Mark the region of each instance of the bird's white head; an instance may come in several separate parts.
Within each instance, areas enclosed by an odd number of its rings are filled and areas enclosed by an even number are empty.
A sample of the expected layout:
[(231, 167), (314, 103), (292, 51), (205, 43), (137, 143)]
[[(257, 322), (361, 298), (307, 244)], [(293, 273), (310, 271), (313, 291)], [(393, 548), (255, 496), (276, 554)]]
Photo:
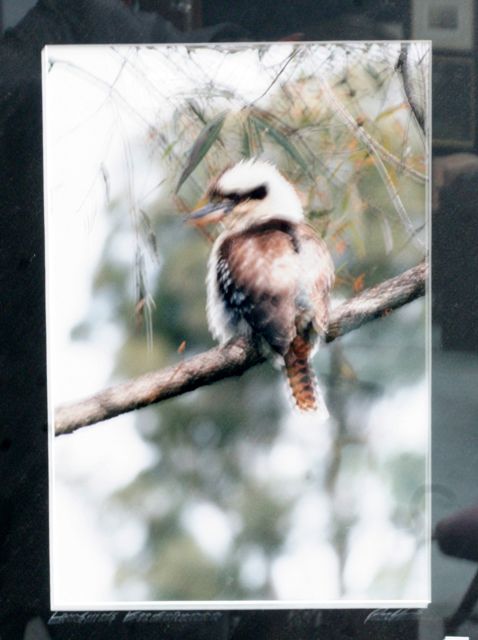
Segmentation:
[(288, 220), (292, 222), (299, 222), (303, 220), (303, 212), (301, 203), (296, 191), (290, 182), (270, 163), (253, 159), (239, 163), (227, 168), (212, 181), (208, 188), (206, 195), (207, 204), (193, 212), (191, 220), (197, 224), (204, 224), (222, 221), (228, 229), (241, 230), (259, 222), (263, 222), (273, 218), (278, 218)]

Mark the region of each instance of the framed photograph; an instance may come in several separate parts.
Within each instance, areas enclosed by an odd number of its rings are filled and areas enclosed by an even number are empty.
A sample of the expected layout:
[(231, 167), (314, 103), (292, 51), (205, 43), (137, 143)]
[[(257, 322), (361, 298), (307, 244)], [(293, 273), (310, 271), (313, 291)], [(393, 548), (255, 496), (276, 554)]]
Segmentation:
[[(428, 117), (429, 43), (281, 43), (263, 44), (131, 46), (48, 46), (43, 54), (49, 406), (51, 598), (52, 610), (406, 608), (427, 606), (430, 600), (430, 409), (430, 323), (427, 278), (430, 143), (417, 114)], [(409, 104), (410, 81), (395, 71), (405, 47), (408, 60), (425, 84), (412, 93), (423, 101)]]
[[(384, 412), (377, 411), (372, 425), (368, 421), (368, 401), (357, 408), (357, 387), (373, 393), (376, 380), (357, 363), (357, 353), (370, 353), (370, 370), (383, 363), (383, 386), (390, 390), (390, 376), (402, 370), (401, 362), (409, 357), (404, 343), (412, 339), (412, 332), (396, 331), (391, 341), (387, 322), (410, 322), (423, 295), (397, 309), (387, 309), (382, 317), (321, 345), (312, 361), (330, 417), (302, 436), (301, 415), (284, 443), (283, 416), (272, 433), (269, 420), (231, 421), (238, 401), (254, 419), (261, 405), (266, 413), (280, 404), (281, 415), (290, 409), (284, 373), (269, 361), (249, 367), (243, 376), (199, 386), (195, 390), (132, 409), (137, 393), (128, 398), (123, 386), (118, 398), (133, 410), (56, 437), (52, 442), (54, 406), (83, 406), (83, 399), (103, 398), (103, 415), (120, 408), (105, 392), (109, 388), (143, 379), (145, 370), (154, 375), (173, 367), (176, 376), (167, 375), (168, 388), (188, 368), (188, 361), (216, 349), (223, 350), (209, 334), (206, 319), (207, 291), (204, 283), (212, 239), (219, 230), (214, 224), (199, 229), (183, 220), (208, 188), (207, 167), (224, 142), (235, 165), (240, 157), (225, 136), (232, 121), (221, 126), (220, 138), (214, 142), (176, 194), (186, 202), (182, 210), (175, 203), (170, 215), (178, 222), (173, 232), (166, 233), (167, 211), (154, 187), (164, 179), (163, 160), (171, 156), (167, 144), (158, 150), (158, 175), (135, 171), (134, 192), (146, 195), (141, 186), (154, 190), (141, 206), (152, 223), (159, 256), (153, 263), (148, 248), (146, 267), (156, 308), (151, 307), (153, 357), (147, 361), (137, 354), (147, 349), (145, 305), (136, 293), (136, 257), (131, 260), (131, 232), (126, 223), (130, 211), (120, 215), (115, 210), (129, 188), (124, 158), (133, 157), (133, 167), (145, 167), (137, 163), (138, 148), (149, 149), (166, 108), (150, 108), (157, 117), (136, 134), (128, 118), (137, 119), (125, 84), (131, 83), (134, 108), (149, 103), (137, 86), (141, 73), (122, 75), (130, 64), (102, 67), (100, 58), (87, 67), (82, 58), (67, 59), (75, 81), (64, 76), (53, 93), (58, 129), (45, 121), (45, 146), (42, 137), (41, 65), (42, 44), (51, 42), (98, 43), (188, 42), (218, 39), (218, 22), (231, 22), (248, 31), (228, 37), (262, 42), (310, 33), (311, 39), (321, 39), (315, 25), (327, 21), (327, 38), (337, 41), (353, 37), (328, 18), (331, 4), (306, 1), (277, 5), (272, 0), (201, 1), (204, 31), (179, 35), (158, 16), (146, 15), (137, 2), (63, 2), (31, 3), (35, 7), (22, 19), (18, 16), (1, 45), (3, 97), (0, 109), (1, 177), (4, 224), (2, 228), (2, 293), (7, 304), (0, 316), (3, 337), (2, 380), (2, 427), (0, 436), (0, 523), (3, 555), (0, 561), (0, 634), (5, 639), (69, 640), (94, 636), (105, 640), (196, 640), (323, 638), (328, 640), (444, 640), (444, 638), (475, 638), (477, 622), (476, 469), (478, 467), (478, 447), (475, 445), (478, 405), (474, 381), (478, 370), (477, 302), (472, 274), (475, 273), (478, 228), (475, 213), (478, 198), (477, 153), (440, 154), (440, 167), (433, 167), (433, 189), (440, 194), (434, 211), (433, 249), (428, 256), (433, 266), (433, 449), (428, 458), (431, 473), (418, 491), (417, 471), (422, 468), (423, 449), (405, 422), (397, 427), (396, 411), (417, 410), (405, 393), (418, 379), (407, 374), (400, 376), (401, 401)], [(344, 576), (333, 584), (351, 599), (329, 600), (322, 592), (315, 601), (323, 603), (317, 608), (303, 609), (303, 600), (289, 607), (285, 600), (263, 609), (261, 600), (231, 610), (232, 599), (220, 610), (213, 597), (200, 609), (186, 611), (183, 598), (188, 583), (211, 585), (191, 557), (205, 557), (206, 573), (226, 549), (244, 557), (246, 538), (233, 528), (233, 544), (227, 547), (231, 513), (263, 516), (254, 539), (265, 541), (268, 529), (263, 523), (278, 522), (277, 537), (287, 542), (279, 550), (288, 560), (303, 548), (311, 564), (316, 558), (302, 537), (291, 538), (291, 524), (297, 533), (308, 513), (313, 544), (329, 549), (328, 562), (321, 562), (324, 576)], [(356, 136), (373, 135), (376, 152), (380, 151), (383, 167), (373, 153), (363, 167), (358, 185), (362, 200), (377, 167), (391, 179), (406, 212), (419, 229), (419, 208), (411, 195), (422, 188), (424, 174), (429, 174), (407, 146), (393, 146), (405, 137), (395, 118), (404, 117), (416, 137), (416, 121), (431, 129), (429, 104), (421, 91), (413, 91), (398, 110), (385, 99), (381, 119), (370, 110), (377, 89), (372, 82), (365, 94), (357, 91), (357, 79), (366, 78), (357, 67), (337, 81), (325, 76), (340, 97), (330, 121), (307, 133), (327, 131), (332, 138), (320, 145), (321, 197), (327, 203), (327, 186), (343, 163), (349, 169), (357, 153), (363, 165), (363, 150), (351, 144), (352, 120), (338, 120), (349, 112), (355, 119)], [(205, 495), (198, 492), (197, 467), (208, 470), (210, 479), (220, 477), (212, 461), (220, 447), (228, 479), (241, 461), (243, 472), (270, 473), (270, 461), (264, 466), (256, 464), (275, 456), (275, 473), (266, 493), (275, 502), (296, 497), (302, 488), (302, 511), (285, 503), (279, 519), (276, 510), (242, 511), (231, 483), (222, 546), (218, 533), (224, 520), (211, 515), (211, 499), (195, 520), (185, 516), (187, 503), (195, 508)], [(423, 557), (417, 535), (409, 531), (422, 531), (423, 501), (432, 501), (431, 544), (432, 602), (425, 608), (407, 608), (407, 600), (401, 599), (402, 609), (377, 607), (363, 587), (373, 572), (372, 560), (378, 568), (392, 532), (396, 547), (371, 580), (374, 598), (390, 594), (411, 568), (419, 569), (413, 558)], [(331, 320), (338, 309), (369, 290), (376, 283), (391, 281), (421, 264), (421, 261), (402, 262), (401, 245), (393, 243), (388, 272), (360, 277), (367, 269), (359, 267), (353, 274), (357, 291), (346, 291), (341, 260), (336, 259), (345, 246), (320, 229), (321, 216), (306, 212), (313, 227), (319, 231), (335, 262), (335, 287), (331, 290)], [(45, 319), (43, 156), (47, 154), (46, 167), (64, 164), (66, 221), (57, 213), (57, 220), (79, 232), (73, 242), (66, 232), (64, 251), (57, 254), (56, 223), (48, 225), (48, 300), (55, 291), (64, 295), (62, 312), (48, 304), (48, 328)], [(361, 23), (361, 40), (384, 38), (376, 33), (386, 5), (387, 19), (396, 20), (389, 7), (408, 17), (411, 3), (407, 0), (367, 3), (367, 15), (373, 19)], [(192, 259), (187, 251), (170, 266), (169, 254), (178, 245), (176, 229), (187, 241), (194, 238), (202, 247), (197, 274), (182, 264)], [(169, 193), (173, 196), (183, 170), (191, 163), (191, 152), (198, 137), (199, 121), (191, 128), (179, 169), (173, 170)], [(298, 158), (275, 165), (290, 184), (296, 186), (305, 212), (308, 194), (298, 181)], [(321, 456), (324, 466), (315, 465), (305, 482), (300, 473), (304, 448), (298, 452), (297, 438), (309, 438), (309, 459)], [(194, 277), (201, 304), (181, 310), (172, 303)], [(164, 588), (185, 574), (179, 606), (165, 612)], [(48, 219), (51, 222), (63, 175), (47, 176)], [(250, 575), (257, 585), (266, 573), (257, 562), (254, 570), (245, 561), (240, 581), (226, 572), (233, 587)], [(270, 66), (266, 56), (272, 90), (288, 80), (289, 65)], [(377, 246), (371, 232), (360, 253), (347, 248), (351, 266)], [(69, 274), (84, 271), (71, 279), (71, 290), (55, 288), (55, 267)], [(388, 66), (369, 68), (377, 85), (389, 86)], [(49, 334), (50, 422), (47, 421), (46, 330)], [(470, 99), (463, 84), (454, 103), (460, 114), (466, 111)], [(258, 394), (255, 377), (269, 373), (272, 392)], [(297, 110), (291, 110), (287, 140), (297, 144)], [(333, 5), (353, 28), (357, 7)], [(202, 419), (207, 408), (210, 420), (198, 428), (186, 419), (193, 408)], [(332, 393), (347, 389), (347, 411), (339, 411)], [(456, 113), (442, 110), (441, 124), (447, 130), (455, 128)], [(333, 354), (342, 382), (334, 385), (327, 361)], [(197, 529), (211, 530), (218, 547), (211, 551)], [(346, 189), (333, 191), (335, 210), (349, 200)], [(92, 124), (96, 117), (109, 108), (118, 130), (114, 133), (109, 119)], [(211, 400), (202, 396), (210, 390), (220, 405), (232, 405), (211, 414)], [(115, 133), (128, 144), (112, 141), (107, 154), (102, 135)], [(357, 553), (367, 569), (362, 584), (357, 584)], [(58, 367), (57, 329), (68, 366)], [(120, 262), (103, 280), (97, 266)], [(92, 187), (87, 158), (96, 163), (98, 178)], [(343, 131), (343, 147), (338, 144), (333, 154), (324, 153)], [(230, 417), (217, 439), (218, 414)], [(178, 317), (175, 339), (162, 338)], [(185, 334), (189, 319), (198, 318), (198, 329)], [(391, 223), (397, 221), (389, 207), (392, 191), (384, 196)], [(444, 72), (453, 86), (454, 65), (445, 65)], [(111, 234), (112, 224), (123, 220), (123, 233)], [(62, 314), (71, 314), (71, 332), (61, 323)], [(272, 490), (280, 466), (283, 477), (276, 494)], [(235, 349), (239, 369), (244, 365), (244, 351)], [(225, 584), (224, 576), (214, 583), (209, 595)], [(113, 290), (111, 278), (124, 290), (123, 297)], [(361, 106), (354, 110), (348, 100), (358, 97)], [(187, 193), (193, 179), (198, 181), (197, 192)], [(318, 451), (314, 441), (323, 436), (324, 448)], [(97, 101), (90, 101), (93, 83), (98, 92)], [(359, 516), (341, 525), (339, 516)], [(90, 227), (90, 244), (84, 242), (85, 227)], [(205, 128), (218, 111), (207, 112)], [(65, 111), (73, 126), (63, 129)], [(369, 544), (371, 530), (382, 535)], [(376, 437), (377, 416), (384, 430)], [(155, 583), (163, 593), (147, 593)], [(111, 343), (117, 339), (117, 352), (112, 358)], [(78, 580), (78, 589), (67, 574), (69, 570)], [(393, 121), (394, 135), (383, 135)], [(396, 185), (412, 175), (405, 189)], [(162, 286), (178, 273), (175, 285)], [(394, 347), (396, 358), (391, 364), (388, 354)], [(77, 242), (86, 250), (80, 261)], [(249, 385), (245, 403), (242, 385)], [(176, 533), (178, 553), (171, 544)], [(416, 110), (411, 118), (406, 102)], [(239, 383), (226, 394), (227, 384)], [(168, 512), (170, 503), (182, 508)], [(406, 448), (410, 456), (395, 455)], [(78, 83), (85, 80), (83, 97)], [(279, 557), (269, 555), (273, 567)], [(250, 444), (259, 433), (255, 450)], [(459, 56), (459, 50), (441, 51)], [(152, 235), (145, 245), (154, 247)], [(55, 50), (52, 57), (65, 61)], [(336, 160), (330, 172), (330, 155)], [(153, 541), (163, 540), (161, 549)]]
[(432, 40), (435, 49), (462, 51), (472, 51), (474, 44), (474, 0), (412, 0), (412, 38), (428, 39)]
[(433, 95), (433, 141), (434, 145), (452, 150), (469, 149), (474, 149), (476, 144), (476, 93), (475, 62), (474, 58), (459, 56), (434, 56), (433, 61), (432, 87)]

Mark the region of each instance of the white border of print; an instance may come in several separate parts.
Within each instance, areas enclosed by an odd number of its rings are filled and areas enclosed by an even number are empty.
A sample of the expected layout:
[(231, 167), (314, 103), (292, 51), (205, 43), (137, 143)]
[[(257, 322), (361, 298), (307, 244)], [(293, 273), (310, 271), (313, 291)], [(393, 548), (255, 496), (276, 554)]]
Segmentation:
[[(427, 550), (427, 595), (424, 599), (406, 600), (341, 599), (333, 600), (241, 600), (119, 601), (89, 601), (85, 600), (74, 602), (62, 600), (55, 583), (54, 566), (54, 497), (55, 493), (54, 478), (54, 404), (50, 385), (48, 386), (49, 494), (50, 502), (49, 513), (50, 605), (53, 620), (56, 612), (70, 612), (123, 611), (133, 613), (137, 611), (189, 611), (274, 610), (332, 609), (339, 610), (366, 609), (371, 610), (394, 609), (398, 610), (427, 609), (431, 602), (431, 492), (426, 496), (426, 528), (427, 536), (425, 543)], [(49, 228), (49, 180), (48, 144), (44, 143), (44, 179), (46, 286), (47, 350), (47, 360), (48, 378), (52, 376), (51, 355), (51, 336), (54, 330), (49, 305), (52, 294), (49, 274), (53, 268), (51, 260), (51, 242)], [(431, 283), (429, 278), (427, 285), (426, 308), (426, 373), (428, 381), (428, 418), (427, 423), (429, 447), (426, 457), (426, 487), (431, 487), (431, 329)], [(108, 48), (108, 45), (50, 45), (42, 49), (43, 128), (45, 132), (52, 114), (46, 84), (50, 51), (64, 47)], [(238, 49), (256, 47), (263, 44), (272, 45), (268, 42), (182, 44), (178, 45), (209, 48), (229, 47)], [(431, 184), (427, 181), (426, 210), (427, 244), (431, 253)], [(429, 159), (431, 152), (431, 125), (426, 130), (426, 142)], [(431, 124), (431, 101), (427, 99), (427, 121)], [(117, 45), (124, 47), (134, 46), (169, 47), (174, 45), (143, 45)], [(431, 77), (428, 73), (427, 96), (431, 96)], [(336, 44), (349, 44), (349, 41), (327, 41)], [(301, 46), (314, 43), (301, 41)], [(369, 41), (375, 44), (388, 41)], [(429, 42), (426, 55), (430, 55)], [(402, 44), (412, 43), (403, 39)]]

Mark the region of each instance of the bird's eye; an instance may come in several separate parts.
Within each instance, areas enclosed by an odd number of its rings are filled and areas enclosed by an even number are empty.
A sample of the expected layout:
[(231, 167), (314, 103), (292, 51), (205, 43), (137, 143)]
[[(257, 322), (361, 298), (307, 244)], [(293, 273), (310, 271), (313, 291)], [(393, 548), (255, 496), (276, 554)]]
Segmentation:
[(248, 199), (262, 200), (266, 197), (268, 192), (267, 185), (264, 184), (252, 190), (247, 194), (246, 194)]
[(244, 202), (248, 200), (262, 200), (267, 196), (268, 190), (265, 184), (246, 192), (242, 193), (235, 192), (231, 192), (224, 195), (229, 200), (237, 204), (237, 203)]

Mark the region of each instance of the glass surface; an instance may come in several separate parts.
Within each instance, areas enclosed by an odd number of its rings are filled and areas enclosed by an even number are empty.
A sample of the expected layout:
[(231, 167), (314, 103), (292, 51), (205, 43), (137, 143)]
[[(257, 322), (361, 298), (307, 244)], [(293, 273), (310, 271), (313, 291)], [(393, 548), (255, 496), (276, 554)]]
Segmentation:
[[(228, 166), (241, 161), (248, 189), (261, 187), (259, 158), (274, 163), (298, 192), (306, 219), (328, 246), (336, 269), (332, 308), (418, 265), (427, 253), (427, 142), (406, 100), (403, 80), (395, 70), (402, 49), (398, 43), (281, 45), (191, 47), (48, 47), (45, 53), (45, 117), (50, 385), (52, 409), (151, 370), (180, 364), (214, 346), (207, 330), (205, 274), (210, 241), (183, 221), (213, 178)], [(314, 363), (330, 414), (328, 421), (318, 413), (302, 415), (291, 407), (283, 378), (267, 363), (238, 379), (226, 380), (55, 440), (53, 445), (52, 530), (53, 603), (57, 609), (111, 603), (217, 602), (317, 606), (321, 603), (423, 605), (428, 597), (427, 458), (429, 443), (426, 298), (384, 309), (383, 319), (371, 321), (320, 349)], [(429, 61), (428, 44), (405, 45), (415, 71), (414, 94), (426, 86)], [(266, 195), (261, 220), (290, 215)], [(78, 553), (85, 536), (97, 553)], [(268, 171), (265, 186), (273, 199), (275, 183)], [(254, 275), (255, 279), (274, 277), (273, 271)]]
[[(48, 558), (46, 387), (43, 246), (43, 221), (40, 54), (42, 46), (56, 42), (68, 43), (161, 42), (180, 37), (162, 27), (153, 31), (154, 24), (140, 12), (133, 13), (121, 3), (48, 1), (19, 24), (9, 24), (15, 35), (2, 41), (2, 101), (0, 131), (2, 150), (2, 290), (6, 311), (0, 315), (1, 334), (6, 337), (2, 351), (2, 379), (6, 384), (2, 399), (2, 435), (0, 439), (0, 483), (2, 546), (0, 569), (2, 610), (0, 632), (4, 638), (32, 637), (81, 638), (86, 636), (146, 638), (229, 637), (233, 634), (264, 638), (317, 637), (345, 640), (356, 638), (442, 640), (447, 632), (443, 621), (456, 611), (476, 571), (476, 562), (443, 553), (434, 541), (432, 557), (432, 603), (425, 612), (329, 611), (262, 611), (158, 616), (138, 611), (122, 615), (76, 614), (51, 616)], [(434, 349), (432, 486), (433, 524), (458, 513), (476, 503), (476, 481), (477, 456), (475, 418), (478, 409), (475, 390), (478, 316), (475, 280), (478, 237), (475, 210), (476, 197), (476, 148), (470, 145), (467, 156), (457, 156), (452, 145), (435, 153), (433, 244)], [(286, 38), (364, 40), (410, 37), (413, 7), (409, 0), (312, 2), (308, 0), (282, 4), (241, 0), (232, 3), (202, 0), (203, 27), (215, 30), (187, 37), (208, 40), (217, 36), (216, 24), (225, 20), (240, 29), (228, 31), (227, 39), (263, 40)], [(464, 615), (447, 634), (473, 638), (477, 629), (473, 600)], [(453, 127), (457, 111), (446, 106), (441, 111), (446, 132)], [(467, 38), (458, 43), (474, 62), (477, 43)], [(4, 15), (16, 12), (17, 0), (3, 0)], [(464, 91), (461, 109), (469, 109), (469, 93)], [(475, 545), (461, 541), (465, 552)], [(444, 8), (458, 4), (442, 2)], [(475, 24), (474, 14), (467, 22)], [(77, 526), (88, 521), (82, 517)]]

